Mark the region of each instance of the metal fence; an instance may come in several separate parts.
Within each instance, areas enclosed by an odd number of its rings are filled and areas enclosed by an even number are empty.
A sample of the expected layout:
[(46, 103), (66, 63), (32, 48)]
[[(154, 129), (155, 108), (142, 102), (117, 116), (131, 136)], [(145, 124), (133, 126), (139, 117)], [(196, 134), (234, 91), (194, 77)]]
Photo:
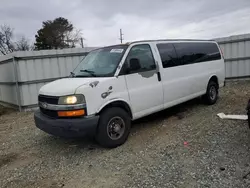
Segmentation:
[(224, 54), (225, 60), (226, 78), (229, 79), (236, 79), (250, 77), (250, 34), (246, 34), (244, 35), (240, 35), (222, 38), (215, 39), (219, 44)]
[(69, 75), (70, 71), (72, 71), (88, 52), (95, 48), (80, 48), (78, 49), (48, 50), (37, 51), (17, 52), (12, 53), (5, 56), (0, 56), (0, 103), (10, 106), (19, 108), (19, 110), (30, 108), (37, 105), (37, 97), (39, 89), (45, 84), (54, 80), (65, 77)]

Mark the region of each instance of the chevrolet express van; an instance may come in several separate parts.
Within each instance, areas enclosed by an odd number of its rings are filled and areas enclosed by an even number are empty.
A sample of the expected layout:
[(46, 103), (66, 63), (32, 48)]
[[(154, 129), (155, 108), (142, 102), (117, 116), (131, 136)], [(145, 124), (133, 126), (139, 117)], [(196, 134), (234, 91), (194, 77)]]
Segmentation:
[(217, 102), (218, 94), (218, 89), (224, 85), (225, 77), (225, 69), (224, 60), (220, 49), (216, 41), (194, 40), (156, 40), (154, 41), (142, 41), (105, 47), (91, 51), (79, 64), (71, 74), (70, 78), (59, 79), (44, 86), (40, 89), (38, 99), (40, 109), (34, 115), (36, 126), (42, 130), (50, 134), (63, 137), (71, 137), (87, 135), (94, 136), (100, 145), (107, 147), (116, 147), (124, 143), (127, 139), (130, 131), (131, 121), (165, 109), (197, 97), (201, 96), (207, 104), (211, 105)]

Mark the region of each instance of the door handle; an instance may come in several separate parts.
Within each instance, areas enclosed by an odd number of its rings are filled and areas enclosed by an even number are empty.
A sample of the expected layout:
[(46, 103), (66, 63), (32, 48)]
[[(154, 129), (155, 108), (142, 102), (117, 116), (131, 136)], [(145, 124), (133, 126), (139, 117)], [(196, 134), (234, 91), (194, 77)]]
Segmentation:
[(161, 81), (161, 76), (160, 72), (157, 72), (158, 81)]

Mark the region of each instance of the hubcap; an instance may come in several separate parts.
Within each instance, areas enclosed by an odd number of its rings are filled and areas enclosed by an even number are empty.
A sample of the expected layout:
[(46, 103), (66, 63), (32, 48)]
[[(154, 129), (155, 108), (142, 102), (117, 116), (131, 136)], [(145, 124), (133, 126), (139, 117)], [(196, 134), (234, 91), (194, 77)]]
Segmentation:
[(211, 100), (215, 100), (217, 95), (217, 91), (215, 87), (216, 86), (211, 86), (209, 93), (210, 97)]
[(116, 116), (118, 117), (115, 117), (111, 118), (109, 122), (108, 121), (107, 131), (108, 135), (112, 140), (116, 140), (120, 139), (123, 135), (125, 131), (125, 124), (124, 120), (120, 117)]

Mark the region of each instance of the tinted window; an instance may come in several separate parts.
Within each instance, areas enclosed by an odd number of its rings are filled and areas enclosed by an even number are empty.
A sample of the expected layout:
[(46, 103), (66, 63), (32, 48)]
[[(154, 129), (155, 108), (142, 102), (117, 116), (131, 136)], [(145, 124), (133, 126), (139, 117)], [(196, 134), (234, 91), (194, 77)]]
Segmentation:
[[(151, 70), (156, 69), (155, 61), (154, 60), (151, 49), (149, 45), (145, 44), (146, 45), (137, 45), (131, 48), (131, 49), (128, 55), (124, 66), (129, 68), (129, 63), (131, 59), (138, 59), (140, 64), (141, 69), (135, 72), (137, 72), (147, 71)], [(135, 73), (134, 72), (130, 72), (133, 73)]]
[(174, 48), (173, 44), (167, 43), (160, 43), (162, 44), (157, 44), (157, 47), (161, 57), (163, 67), (165, 68), (168, 67), (178, 66), (179, 64), (179, 60), (178, 60), (176, 52)]
[(216, 44), (214, 43), (204, 43), (200, 42), (202, 43), (174, 43), (174, 46), (180, 61), (181, 66), (182, 65), (195, 63), (209, 61), (221, 59), (221, 56), (218, 48)]

